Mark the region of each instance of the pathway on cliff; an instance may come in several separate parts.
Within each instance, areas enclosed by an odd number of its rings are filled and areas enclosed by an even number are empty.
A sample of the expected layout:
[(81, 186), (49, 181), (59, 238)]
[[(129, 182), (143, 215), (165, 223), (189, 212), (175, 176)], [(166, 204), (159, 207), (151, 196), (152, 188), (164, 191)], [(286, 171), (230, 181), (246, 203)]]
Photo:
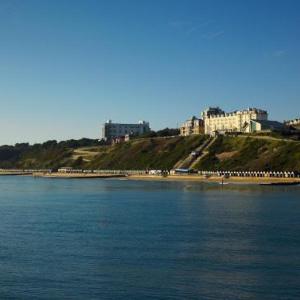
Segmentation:
[[(204, 141), (201, 145), (196, 148), (185, 158), (179, 161), (175, 164), (173, 168), (176, 169), (181, 168), (188, 169), (192, 168), (195, 164), (196, 160), (198, 162), (200, 157), (201, 157), (208, 152), (207, 150), (210, 146), (215, 140), (215, 138), (209, 137), (208, 139)], [(196, 153), (200, 153), (199, 154), (198, 158), (196, 155), (192, 155), (192, 152)]]
[(92, 146), (94, 147), (83, 147), (75, 149), (73, 151), (72, 159), (75, 160), (79, 158), (80, 157), (82, 157), (83, 161), (88, 162), (92, 160), (93, 158), (99, 154), (99, 147), (98, 147)]
[(209, 154), (209, 147), (210, 149), (211, 145), (213, 145), (217, 138), (217, 135), (216, 137), (210, 138), (209, 142), (207, 144), (203, 150), (202, 151), (201, 155), (199, 155), (196, 159), (192, 161), (191, 166), (190, 164), (189, 168), (193, 169), (205, 156)]

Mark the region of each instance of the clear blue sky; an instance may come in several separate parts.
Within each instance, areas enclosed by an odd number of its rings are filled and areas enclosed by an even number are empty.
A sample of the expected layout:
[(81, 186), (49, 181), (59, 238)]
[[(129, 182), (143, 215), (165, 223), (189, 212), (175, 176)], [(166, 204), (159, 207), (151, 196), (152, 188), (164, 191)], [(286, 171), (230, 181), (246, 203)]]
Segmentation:
[(268, 110), (270, 119), (282, 120), (299, 117), (300, 103), (300, 1), (294, 0), (224, 1), (126, 0), (39, 1), (1, 0), (0, 5), (0, 77), (1, 125), (0, 144), (13, 144), (17, 142), (39, 142), (51, 139), (65, 139), (87, 137), (96, 138), (100, 137), (100, 125), (107, 119), (123, 122), (133, 122), (143, 119), (150, 121), (152, 129), (174, 127), (192, 115), (197, 115), (208, 105), (220, 105), (225, 111), (255, 106)]

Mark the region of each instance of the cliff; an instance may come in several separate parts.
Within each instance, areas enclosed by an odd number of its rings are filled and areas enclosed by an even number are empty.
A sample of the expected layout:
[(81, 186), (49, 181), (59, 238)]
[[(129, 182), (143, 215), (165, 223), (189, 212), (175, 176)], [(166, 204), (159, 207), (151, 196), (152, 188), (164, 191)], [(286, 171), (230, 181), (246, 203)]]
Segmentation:
[[(205, 170), (273, 170), (300, 171), (300, 142), (271, 136), (239, 136), (235, 137), (221, 136), (209, 141), (209, 137), (202, 135), (185, 137), (157, 137), (132, 140), (128, 142), (109, 146), (103, 145), (96, 140), (84, 139), (77, 141), (72, 140), (58, 143), (54, 141), (34, 145), (20, 144), (13, 146), (0, 146), (0, 168), (58, 168), (62, 166), (71, 166), (75, 168), (98, 169), (171, 169), (179, 165), (181, 161), (190, 162), (194, 169)], [(188, 159), (192, 151), (201, 148), (200, 159), (192, 161)]]

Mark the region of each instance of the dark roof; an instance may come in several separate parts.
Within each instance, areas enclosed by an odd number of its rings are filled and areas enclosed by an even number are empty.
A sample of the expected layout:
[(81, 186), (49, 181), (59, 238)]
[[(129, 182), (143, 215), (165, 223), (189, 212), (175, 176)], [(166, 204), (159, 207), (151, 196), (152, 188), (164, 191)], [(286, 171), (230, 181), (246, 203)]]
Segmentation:
[(270, 128), (277, 129), (275, 128), (282, 129), (284, 126), (284, 124), (277, 121), (265, 120), (251, 120), (260, 124), (261, 124), (263, 128)]

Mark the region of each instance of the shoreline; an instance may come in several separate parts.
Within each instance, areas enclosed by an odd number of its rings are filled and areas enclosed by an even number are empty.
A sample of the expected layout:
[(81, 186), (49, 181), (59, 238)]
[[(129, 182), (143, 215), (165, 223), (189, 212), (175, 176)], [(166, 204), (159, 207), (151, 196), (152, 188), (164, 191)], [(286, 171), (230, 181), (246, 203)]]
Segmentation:
[(287, 185), (285, 186), (296, 184), (294, 185), (300, 184), (300, 177), (241, 177), (232, 176), (228, 178), (217, 176), (206, 177), (202, 175), (194, 175), (190, 174), (180, 175), (169, 175), (165, 177), (158, 175), (134, 175), (120, 174), (116, 174), (82, 173), (61, 173), (57, 172), (53, 173), (39, 172), (0, 172), (0, 176), (31, 176), (34, 178), (73, 179), (118, 179), (148, 181), (190, 181), (202, 183), (217, 183), (226, 185), (227, 184), (238, 184), (261, 185)]
[(33, 173), (32, 175), (33, 177), (50, 178), (69, 179), (92, 179), (97, 178), (101, 179), (116, 178), (122, 178), (126, 177), (125, 175), (117, 174), (107, 174), (79, 173), (60, 173), (56, 172), (54, 173)]
[(7, 171), (9, 172), (0, 172), (0, 176), (33, 176), (33, 172), (11, 172)]
[(296, 184), (300, 184), (300, 178), (286, 178), (264, 177), (233, 177), (225, 178), (214, 176), (207, 178), (203, 176), (187, 175), (170, 175), (166, 177), (151, 175), (131, 175), (125, 178), (129, 180), (133, 180), (156, 181), (191, 181), (205, 183), (217, 183), (222, 184), (222, 178), (223, 180), (223, 184), (251, 184), (258, 185), (263, 184), (267, 185), (278, 184), (282, 183), (287, 185), (295, 183)]

